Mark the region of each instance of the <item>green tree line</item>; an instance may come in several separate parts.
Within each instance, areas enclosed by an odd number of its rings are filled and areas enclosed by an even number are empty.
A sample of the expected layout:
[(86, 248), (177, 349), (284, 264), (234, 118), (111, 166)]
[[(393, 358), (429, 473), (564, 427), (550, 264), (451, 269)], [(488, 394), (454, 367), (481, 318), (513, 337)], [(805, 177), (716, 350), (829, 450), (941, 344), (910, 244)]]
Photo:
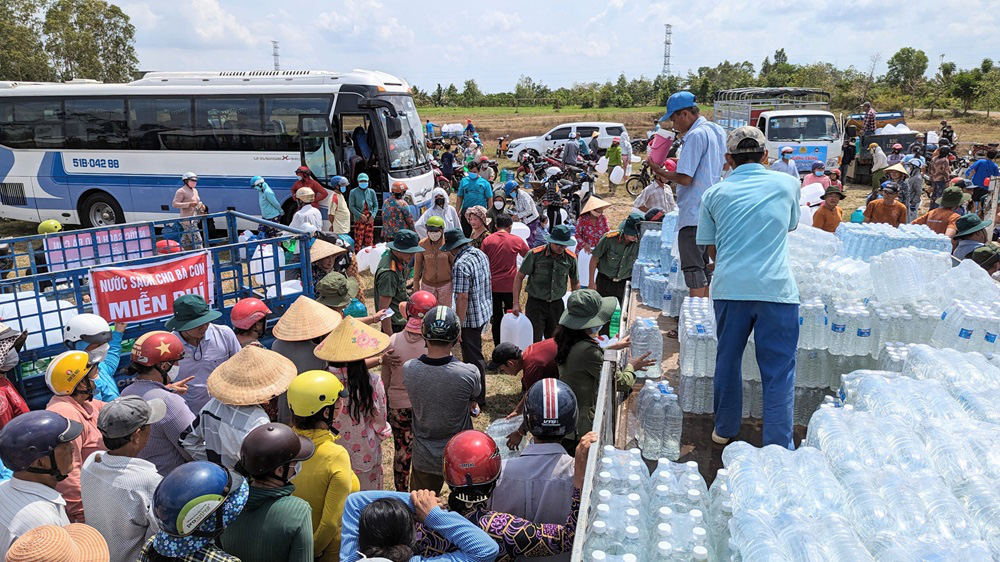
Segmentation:
[(733, 62), (726, 60), (714, 67), (703, 66), (685, 76), (665, 76), (628, 78), (622, 73), (616, 81), (576, 83), (570, 87), (552, 88), (529, 76), (521, 76), (511, 92), (483, 93), (475, 80), (465, 80), (461, 90), (453, 84), (423, 90), (414, 85), (413, 92), (418, 104), (426, 106), (482, 106), (491, 107), (530, 106), (624, 108), (664, 104), (671, 93), (686, 89), (692, 91), (702, 103), (710, 103), (718, 91), (744, 87), (803, 87), (818, 88), (831, 92), (833, 108), (851, 110), (858, 108), (863, 101), (871, 101), (879, 111), (925, 109), (967, 112), (971, 109), (984, 109), (988, 112), (1000, 106), (1000, 68), (994, 68), (992, 59), (984, 59), (979, 67), (959, 70), (954, 63), (940, 60), (933, 77), (928, 78), (929, 59), (923, 51), (904, 46), (887, 60), (887, 73), (878, 76), (875, 70), (881, 60), (879, 53), (872, 55), (868, 68), (839, 68), (830, 63), (792, 64), (783, 48), (764, 58), (758, 68), (751, 61)]
[(91, 79), (106, 82), (125, 82), (134, 79), (138, 70), (138, 60), (134, 46), (135, 29), (128, 17), (118, 6), (101, 0), (0, 0), (0, 80), (23, 81), (64, 81), (76, 79)]

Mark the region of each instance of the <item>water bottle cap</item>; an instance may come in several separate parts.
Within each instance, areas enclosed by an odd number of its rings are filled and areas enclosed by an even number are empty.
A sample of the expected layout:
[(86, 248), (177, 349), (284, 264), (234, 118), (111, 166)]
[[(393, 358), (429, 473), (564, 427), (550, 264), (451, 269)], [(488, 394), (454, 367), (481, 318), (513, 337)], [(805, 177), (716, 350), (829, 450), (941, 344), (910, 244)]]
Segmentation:
[(597, 505), (597, 508), (596, 508), (599, 513), (599, 515), (610, 515), (610, 508), (608, 504), (602, 503)]
[(636, 493), (631, 493), (626, 496), (630, 504), (634, 506), (634, 507), (638, 507), (641, 503), (642, 499), (640, 495)]
[(655, 493), (659, 496), (668, 496), (670, 492), (670, 488), (668, 486), (660, 484), (662, 485), (657, 485), (655, 489)]
[(698, 465), (696, 461), (687, 461), (685, 464), (689, 469), (698, 470)]
[(699, 560), (699, 561), (708, 559), (708, 552), (706, 547), (702, 546), (695, 546), (693, 552), (694, 560)]
[(622, 562), (638, 562), (638, 559), (636, 555), (629, 553), (628, 554), (624, 554), (622, 557)]
[(702, 527), (693, 527), (692, 533), (696, 541), (704, 540), (707, 534), (707, 530)]
[(699, 490), (689, 489), (687, 493), (687, 497), (689, 501), (694, 502), (699, 502), (701, 498), (701, 494)]
[(657, 527), (657, 531), (659, 535), (665, 536), (669, 536), (672, 532), (672, 526), (668, 523), (660, 523)]
[(687, 474), (689, 475), (687, 477), (689, 481), (694, 482), (700, 482), (701, 478), (700, 474)]
[(598, 492), (598, 498), (601, 503), (606, 503), (610, 501), (612, 496), (611, 490), (603, 489)]
[(640, 476), (636, 474), (630, 474), (627, 479), (630, 485), (635, 486), (642, 486), (642, 480)]
[(626, 511), (626, 518), (633, 520), (633, 521), (638, 519), (640, 515), (639, 509), (634, 508), (628, 508)]
[(598, 561), (602, 562), (606, 560), (607, 556), (605, 552), (598, 550), (592, 553), (591, 558), (592, 562), (598, 562)]
[[(630, 460), (628, 464), (629, 464), (629, 469), (631, 470), (640, 469), (644, 466), (643, 465), (640, 461), (636, 460)], [(637, 449), (635, 449), (635, 451), (640, 451)]]
[(728, 478), (729, 471), (725, 468), (722, 468), (717, 471), (716, 479), (720, 478)]
[(731, 500), (725, 500), (721, 502), (721, 508), (723, 512), (726, 512), (731, 513), (733, 509), (732, 503)]
[(696, 524), (701, 522), (703, 519), (703, 512), (698, 509), (692, 509), (689, 513), (689, 515)]
[(601, 482), (610, 482), (612, 479), (612, 475), (610, 471), (601, 471), (598, 475), (598, 480)]
[(635, 526), (626, 526), (626, 534), (627, 538), (632, 539), (637, 539), (639, 536), (639, 529)]
[(672, 551), (672, 546), (670, 542), (664, 541), (660, 541), (657, 545), (658, 554), (663, 557), (669, 556)]
[(592, 525), (592, 530), (597, 533), (601, 534), (607, 531), (607, 523), (602, 520), (596, 520)]
[(672, 517), (673, 511), (670, 507), (664, 506), (659, 509), (659, 516), (661, 519), (668, 520)]

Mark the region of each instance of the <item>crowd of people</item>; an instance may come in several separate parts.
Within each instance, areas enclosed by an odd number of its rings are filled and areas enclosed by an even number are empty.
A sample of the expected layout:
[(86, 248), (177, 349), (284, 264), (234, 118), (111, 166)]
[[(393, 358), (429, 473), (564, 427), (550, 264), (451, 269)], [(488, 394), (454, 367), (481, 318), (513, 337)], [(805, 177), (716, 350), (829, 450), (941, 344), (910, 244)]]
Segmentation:
[[(228, 321), (197, 294), (177, 298), (164, 330), (147, 332), (133, 342), (124, 387), (117, 382), (125, 324), (82, 313), (62, 326), (67, 351), (50, 360), (43, 379), (53, 395), (44, 410), (31, 411), (10, 381), (0, 376), (0, 557), (20, 562), (54, 560), (52, 552), (79, 552), (66, 560), (228, 562), (387, 559), (511, 560), (542, 556), (567, 557), (573, 545), (605, 351), (602, 344), (638, 257), (641, 224), (676, 209), (680, 269), (692, 297), (713, 295), (719, 342), (714, 381), (714, 441), (723, 445), (740, 434), (742, 415), (741, 355), (753, 330), (763, 386), (763, 443), (791, 448), (799, 295), (787, 261), (786, 234), (800, 223), (800, 189), (817, 183), (825, 192), (812, 224), (833, 233), (841, 221), (842, 173), (816, 162), (804, 180), (785, 149), (767, 170), (766, 138), (753, 126), (727, 132), (701, 115), (693, 94), (681, 91), (670, 96), (662, 119), (673, 126), (654, 131), (646, 158), (653, 177), (623, 222), (608, 224), (609, 203), (591, 195), (573, 225), (555, 224), (526, 188), (513, 181), (495, 187), (489, 171), (473, 154), (452, 206), (447, 190), (434, 189), (429, 207), (418, 215), (405, 201), (406, 182), (394, 182), (383, 204), (364, 173), (352, 181), (338, 175), (326, 189), (302, 166), (292, 190), (296, 210), (286, 217), (273, 190), (261, 176), (251, 179), (265, 221), (257, 235), (272, 238), (286, 218), (290, 227), (316, 235), (308, 249), (315, 297), (301, 296), (276, 320), (266, 303), (253, 297), (234, 303)], [(951, 178), (947, 147), (937, 147), (927, 159), (922, 144), (903, 157), (896, 151), (864, 213), (866, 222), (923, 224), (954, 239), (956, 257), (972, 259), (992, 273), (1000, 269), (1000, 249), (987, 244), (981, 200), (997, 170), (990, 152), (968, 170), (971, 179)], [(508, 416), (522, 422), (501, 444), (472, 426), (487, 405), (487, 370), (521, 378), (520, 398)], [(199, 199), (196, 173), (187, 173), (172, 202), (189, 224), (183, 234), (193, 248), (203, 243), (193, 217), (208, 211)], [(379, 212), (386, 247), (373, 276), (373, 315), (364, 304), (355, 252), (373, 245)], [(0, 372), (16, 368), (26, 335), (0, 325)], [(500, 339), (500, 327), (507, 312), (531, 323), (533, 343), (524, 348)], [(629, 390), (637, 372), (652, 365), (647, 353), (611, 374), (618, 389)], [(918, 216), (925, 170), (937, 195), (928, 212)], [(392, 478), (383, 473), (382, 443), (392, 439)], [(517, 448), (531, 435), (520, 457), (501, 462), (499, 447)], [(488, 328), (496, 345), (487, 359), (482, 338)], [(589, 150), (585, 143), (570, 142), (563, 156)], [(580, 270), (577, 251), (590, 255), (590, 269)], [(524, 236), (513, 233), (515, 221), (528, 227)], [(609, 347), (628, 348), (627, 336)]]

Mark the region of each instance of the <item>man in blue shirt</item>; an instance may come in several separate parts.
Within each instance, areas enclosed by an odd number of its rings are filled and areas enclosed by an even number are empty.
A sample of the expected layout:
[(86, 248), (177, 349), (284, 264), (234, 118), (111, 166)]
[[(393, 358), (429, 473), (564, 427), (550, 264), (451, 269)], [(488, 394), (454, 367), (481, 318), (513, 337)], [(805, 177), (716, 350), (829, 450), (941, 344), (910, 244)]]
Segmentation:
[(433, 123), (428, 119), (425, 126), (428, 137), (433, 137), (434, 135), (434, 127), (437, 125)]
[(797, 180), (801, 179), (798, 171), (796, 163), (792, 159), (792, 155), (795, 150), (791, 147), (784, 147), (780, 149), (781, 158), (773, 163), (770, 168), (771, 170), (786, 173)]
[(972, 182), (976, 188), (973, 193), (973, 201), (978, 202), (989, 190), (986, 184), (986, 180), (991, 177), (1000, 176), (1000, 170), (994, 160), (997, 156), (996, 150), (990, 150), (970, 166), (966, 173), (966, 177), (971, 177)]
[(683, 145), (675, 172), (663, 172), (663, 178), (675, 183), (679, 216), (676, 224), (681, 267), (685, 281), (692, 297), (709, 297), (709, 288), (708, 256), (705, 248), (698, 245), (695, 240), (702, 198), (707, 189), (720, 180), (726, 151), (725, 132), (720, 126), (703, 118), (691, 92), (682, 91), (672, 94), (668, 100), (665, 114), (659, 121), (671, 120), (674, 128), (682, 135)]
[(799, 218), (799, 182), (784, 173), (766, 170), (761, 163), (766, 161), (766, 140), (758, 128), (746, 126), (733, 131), (728, 135), (726, 161), (734, 169), (730, 176), (704, 193), (695, 242), (707, 246), (716, 263), (712, 289), (717, 326), (718, 346), (714, 383), (715, 428), (712, 439), (722, 445), (737, 436), (741, 425), (743, 391), (741, 369), (742, 355), (751, 331), (755, 332), (756, 353), (763, 389), (763, 445), (773, 444), (792, 449), (795, 361), (799, 328), (798, 319), (799, 293), (788, 262), (787, 232), (796, 228)]
[(479, 176), (480, 168), (480, 163), (474, 160), (467, 163), (468, 173), (462, 180), (456, 194), (456, 206), (459, 210), (460, 222), (464, 233), (467, 237), (473, 229), (467, 220), (465, 210), (475, 206), (481, 206), (487, 209), (492, 208), (493, 188), (487, 180)]

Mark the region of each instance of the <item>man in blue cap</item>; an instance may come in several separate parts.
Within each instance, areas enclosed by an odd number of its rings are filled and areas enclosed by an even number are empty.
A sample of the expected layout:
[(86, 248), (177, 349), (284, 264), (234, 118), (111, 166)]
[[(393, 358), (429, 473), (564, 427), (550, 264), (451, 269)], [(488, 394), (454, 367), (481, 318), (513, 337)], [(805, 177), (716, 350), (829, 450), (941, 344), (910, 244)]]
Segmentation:
[(678, 212), (677, 228), (681, 267), (691, 297), (708, 297), (709, 277), (707, 266), (708, 256), (706, 247), (697, 245), (695, 241), (702, 196), (708, 188), (720, 181), (726, 150), (725, 132), (718, 124), (708, 121), (701, 115), (693, 94), (687, 90), (672, 94), (668, 100), (665, 114), (659, 121), (669, 120), (682, 138), (683, 145), (675, 172), (657, 171), (657, 175), (676, 184)]

